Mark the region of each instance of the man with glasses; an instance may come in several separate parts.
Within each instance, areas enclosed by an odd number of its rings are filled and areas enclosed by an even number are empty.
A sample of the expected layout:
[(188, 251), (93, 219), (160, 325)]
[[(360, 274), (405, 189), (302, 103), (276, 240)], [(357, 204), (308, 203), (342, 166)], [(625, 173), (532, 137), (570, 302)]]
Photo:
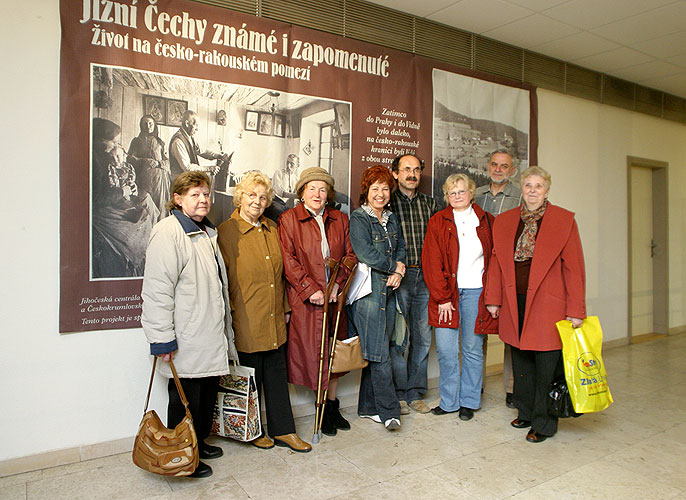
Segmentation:
[[(522, 199), (521, 190), (515, 186), (509, 181), (516, 171), (511, 154), (506, 150), (496, 150), (489, 156), (488, 169), (490, 183), (476, 189), (475, 202), (485, 211), (495, 216), (513, 208), (520, 206)], [(503, 387), (506, 393), (506, 407), (515, 408), (513, 400), (513, 376), (510, 345), (504, 344), (503, 379)], [(486, 374), (487, 338), (484, 344), (484, 381)]]
[(401, 404), (401, 414), (409, 413), (409, 407), (420, 413), (428, 413), (431, 408), (421, 399), (427, 390), (427, 373), (428, 357), (431, 344), (431, 328), (428, 323), (428, 306), (429, 294), (424, 279), (421, 266), (421, 256), (428, 220), (438, 209), (436, 201), (431, 197), (418, 191), (421, 175), (425, 163), (415, 155), (407, 154), (394, 159), (392, 166), (392, 173), (398, 185), (391, 198), (391, 210), (399, 218), (407, 252), (406, 273), (397, 291), (397, 297), (409, 330), (409, 346), (406, 360), (404, 354), (405, 346), (392, 346), (391, 357), (394, 381), (398, 398)]

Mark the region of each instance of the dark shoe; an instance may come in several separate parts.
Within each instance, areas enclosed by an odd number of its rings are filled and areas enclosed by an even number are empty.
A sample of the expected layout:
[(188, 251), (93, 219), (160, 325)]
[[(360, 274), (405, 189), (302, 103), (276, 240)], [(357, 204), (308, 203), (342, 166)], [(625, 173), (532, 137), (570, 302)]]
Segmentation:
[(332, 408), (327, 400), (327, 404), (324, 406), (321, 424), (321, 430), (323, 434), (330, 436), (335, 436), (337, 433), (337, 429), (333, 417)]
[(512, 409), (516, 408), (516, 407), (513, 400), (513, 393), (506, 393), (506, 398), (505, 403), (508, 408), (512, 408)]
[(275, 446), (274, 442), (267, 436), (263, 434), (263, 435), (250, 442), (254, 446), (261, 449), (270, 449)]
[(333, 422), (338, 430), (350, 430), (351, 426), (349, 422), (344, 418), (340, 412), (340, 402), (337, 398), (333, 400), (327, 400), (327, 407), (331, 406), (330, 407), (332, 411), (331, 413)]
[(467, 421), (472, 419), (474, 415), (474, 410), (465, 407), (461, 407), (459, 410), (459, 418), (464, 421)]
[(447, 411), (443, 410), (440, 406), (437, 406), (432, 409), (431, 408), (431, 413), (435, 415), (444, 415), (457, 412), (459, 410), (451, 411)]
[(511, 422), (511, 426), (518, 429), (526, 428), (531, 426), (531, 422), (517, 418), (512, 421)]
[(212, 476), (213, 472), (211, 467), (203, 462), (201, 460), (193, 473), (187, 477), (198, 478), (204, 478)]
[(549, 436), (547, 436), (540, 434), (535, 431), (531, 430), (526, 437), (527, 442), (538, 443), (545, 441)]
[(294, 433), (284, 435), (274, 436), (274, 441), (277, 446), (283, 447), (287, 447), (296, 452), (303, 453), (309, 452), (312, 448), (311, 445), (305, 442)]
[(213, 459), (218, 458), (223, 456), (223, 449), (220, 447), (206, 444), (202, 443), (199, 447), (199, 455), (200, 459)]

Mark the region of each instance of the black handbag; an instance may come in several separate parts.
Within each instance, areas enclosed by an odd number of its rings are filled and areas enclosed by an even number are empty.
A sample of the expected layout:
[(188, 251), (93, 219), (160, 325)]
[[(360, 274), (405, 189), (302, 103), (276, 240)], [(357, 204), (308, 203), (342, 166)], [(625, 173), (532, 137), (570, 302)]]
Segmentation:
[(548, 395), (548, 414), (554, 417), (559, 418), (579, 417), (582, 414), (574, 412), (574, 407), (572, 403), (571, 398), (564, 375), (552, 381), (549, 388)]

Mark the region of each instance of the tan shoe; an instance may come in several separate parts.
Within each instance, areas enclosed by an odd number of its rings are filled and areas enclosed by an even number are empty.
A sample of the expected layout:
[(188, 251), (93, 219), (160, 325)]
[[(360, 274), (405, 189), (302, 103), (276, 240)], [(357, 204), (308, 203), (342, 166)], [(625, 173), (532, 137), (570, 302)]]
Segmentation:
[(430, 408), (423, 400), (419, 399), (413, 401), (409, 403), (409, 407), (418, 412), (423, 414), (428, 413), (432, 410)]
[(294, 433), (284, 435), (274, 436), (274, 441), (277, 446), (288, 447), (295, 452), (304, 453), (311, 451), (312, 448), (311, 445), (305, 442)]
[(399, 400), (400, 406), (400, 415), (406, 415), (410, 414), (410, 410), (408, 405), (406, 401), (402, 400), (400, 402)]
[(261, 449), (270, 449), (274, 447), (275, 443), (268, 436), (264, 435), (250, 442), (254, 446)]

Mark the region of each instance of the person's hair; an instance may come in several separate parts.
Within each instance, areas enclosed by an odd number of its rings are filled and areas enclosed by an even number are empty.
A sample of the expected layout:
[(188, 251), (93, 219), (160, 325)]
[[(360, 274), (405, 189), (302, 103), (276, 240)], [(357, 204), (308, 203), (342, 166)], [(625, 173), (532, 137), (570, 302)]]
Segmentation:
[(514, 158), (512, 154), (508, 150), (504, 149), (498, 149), (489, 154), (489, 164), (492, 159), (493, 156), (497, 154), (505, 154), (509, 156), (510, 157), (512, 166), (514, 165)]
[(402, 158), (410, 156), (418, 160), (420, 167), (421, 171), (423, 171), (425, 166), (425, 161), (416, 155), (408, 153), (409, 154), (404, 154), (396, 157), (393, 161), (391, 166), (391, 170), (396, 173), (399, 172), (399, 164)]
[(93, 127), (92, 131), (93, 141), (96, 142), (113, 141), (121, 133), (121, 127), (115, 123), (107, 119), (99, 118), (93, 118)]
[(466, 187), (470, 194), (470, 201), (473, 201), (475, 196), (476, 185), (474, 181), (467, 175), (462, 173), (456, 173), (449, 176), (445, 181), (442, 188), (445, 203), (449, 203), (448, 191), (454, 186), (456, 186), (459, 181), (463, 181)]
[(211, 185), (209, 177), (206, 173), (199, 171), (186, 171), (178, 175), (173, 181), (171, 189), (171, 197), (164, 207), (169, 211), (176, 209), (181, 211), (181, 207), (174, 201), (174, 193), (182, 196), (192, 188), (199, 186), (205, 185), (209, 188)]
[(158, 125), (156, 121), (153, 116), (149, 114), (144, 114), (139, 121), (139, 128), (141, 133), (145, 135), (149, 135), (148, 134), (144, 129), (144, 123), (146, 119), (150, 119), (154, 122), (154, 127), (153, 132), (149, 134), (159, 138), (159, 134)]
[(361, 206), (367, 202), (367, 198), (371, 185), (377, 182), (387, 184), (392, 191), (395, 186), (395, 180), (388, 168), (382, 165), (376, 165), (365, 170), (362, 176), (361, 185), (361, 192), (359, 200)]
[(243, 195), (245, 195), (253, 191), (257, 185), (264, 185), (267, 191), (268, 202), (267, 207), (271, 205), (273, 200), (274, 194), (271, 180), (263, 173), (260, 171), (254, 170), (246, 173), (241, 180), (235, 187), (234, 191), (233, 202), (235, 207), (240, 207)]
[[(333, 207), (335, 204), (336, 193), (335, 189), (330, 186), (327, 182), (325, 182), (327, 190), (327, 204)], [(314, 181), (309, 181), (301, 186), (297, 191), (297, 197), (302, 200), (304, 191), (309, 183)]]
[(289, 154), (286, 159), (286, 164), (288, 164), (288, 160), (292, 160), (296, 167), (296, 169), (299, 165), (300, 161), (298, 155), (294, 154)]
[(182, 116), (181, 123), (183, 123), (193, 117), (197, 115), (198, 114), (194, 111), (189, 109), (185, 111)]
[(550, 189), (552, 182), (550, 173), (541, 167), (537, 166), (530, 166), (521, 173), (520, 179), (520, 183), (523, 187), (525, 178), (532, 176), (539, 176), (543, 178), (547, 186), (548, 191)]

